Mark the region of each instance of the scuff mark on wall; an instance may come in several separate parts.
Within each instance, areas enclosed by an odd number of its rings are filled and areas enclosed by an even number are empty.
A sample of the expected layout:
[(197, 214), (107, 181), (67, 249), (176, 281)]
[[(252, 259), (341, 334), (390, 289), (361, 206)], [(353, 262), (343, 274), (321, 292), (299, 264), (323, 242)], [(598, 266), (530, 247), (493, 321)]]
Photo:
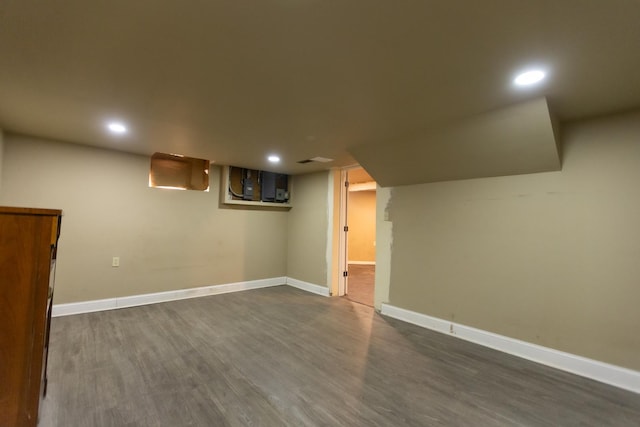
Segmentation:
[(391, 272), (391, 263), (393, 240), (392, 206), (393, 188), (389, 187), (381, 187), (378, 185), (376, 191), (376, 268), (375, 275), (374, 306), (377, 310), (381, 310), (381, 303), (389, 303), (389, 296)]

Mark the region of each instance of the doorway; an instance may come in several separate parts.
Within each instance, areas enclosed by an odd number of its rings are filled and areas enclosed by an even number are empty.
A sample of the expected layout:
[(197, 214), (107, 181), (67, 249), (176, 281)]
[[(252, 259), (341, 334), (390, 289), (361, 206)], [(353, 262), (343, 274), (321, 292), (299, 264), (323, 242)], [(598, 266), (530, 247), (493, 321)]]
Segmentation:
[(374, 303), (376, 246), (376, 184), (372, 177), (361, 167), (348, 169), (345, 174), (345, 183), (346, 194), (344, 200), (346, 238), (343, 240), (346, 246), (344, 250), (347, 275), (345, 283), (345, 297), (351, 301), (373, 307)]

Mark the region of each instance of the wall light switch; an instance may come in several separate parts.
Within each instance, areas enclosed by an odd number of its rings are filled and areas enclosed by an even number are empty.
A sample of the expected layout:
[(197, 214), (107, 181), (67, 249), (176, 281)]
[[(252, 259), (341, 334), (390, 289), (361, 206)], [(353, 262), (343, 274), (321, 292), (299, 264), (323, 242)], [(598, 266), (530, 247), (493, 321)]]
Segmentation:
[(120, 265), (120, 261), (119, 257), (113, 257), (112, 260), (112, 267), (119, 267)]

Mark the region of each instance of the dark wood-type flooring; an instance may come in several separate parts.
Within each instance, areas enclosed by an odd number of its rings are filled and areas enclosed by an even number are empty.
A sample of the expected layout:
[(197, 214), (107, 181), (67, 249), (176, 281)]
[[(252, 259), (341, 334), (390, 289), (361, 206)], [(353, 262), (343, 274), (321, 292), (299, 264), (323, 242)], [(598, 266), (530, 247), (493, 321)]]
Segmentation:
[(352, 301), (367, 305), (373, 308), (374, 300), (375, 268), (375, 265), (370, 265), (348, 264), (348, 281), (347, 298)]
[(382, 316), (369, 307), (340, 298), (324, 298), (286, 286), (52, 319), (48, 394), (42, 405), (40, 427), (163, 426), (594, 426), (640, 426), (640, 395), (631, 393)]

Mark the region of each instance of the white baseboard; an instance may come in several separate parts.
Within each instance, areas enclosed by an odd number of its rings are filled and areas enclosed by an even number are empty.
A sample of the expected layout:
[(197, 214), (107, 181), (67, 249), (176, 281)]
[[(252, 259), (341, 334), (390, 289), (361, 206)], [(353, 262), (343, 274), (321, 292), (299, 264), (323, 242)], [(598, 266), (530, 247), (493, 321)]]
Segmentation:
[(117, 304), (117, 298), (110, 298), (108, 299), (95, 300), (72, 303), (58, 304), (54, 304), (52, 308), (52, 317), (55, 317), (86, 313), (109, 310), (119, 308)]
[(183, 299), (207, 296), (232, 292), (282, 285), (286, 284), (287, 278), (283, 276), (274, 278), (264, 279), (227, 284), (185, 289), (138, 295), (73, 303), (61, 304), (54, 305), (52, 311), (52, 316), (55, 317), (85, 313), (151, 304)]
[(348, 264), (359, 265), (374, 265), (377, 263), (374, 261), (350, 261), (352, 260), (348, 261)]
[(287, 285), (313, 293), (324, 296), (330, 296), (329, 288), (306, 282), (289, 277), (286, 277), (286, 283)]
[(386, 304), (382, 304), (381, 313), (385, 315), (435, 331), (446, 334), (539, 363), (624, 389), (640, 394), (640, 372), (549, 348), (448, 321)]

